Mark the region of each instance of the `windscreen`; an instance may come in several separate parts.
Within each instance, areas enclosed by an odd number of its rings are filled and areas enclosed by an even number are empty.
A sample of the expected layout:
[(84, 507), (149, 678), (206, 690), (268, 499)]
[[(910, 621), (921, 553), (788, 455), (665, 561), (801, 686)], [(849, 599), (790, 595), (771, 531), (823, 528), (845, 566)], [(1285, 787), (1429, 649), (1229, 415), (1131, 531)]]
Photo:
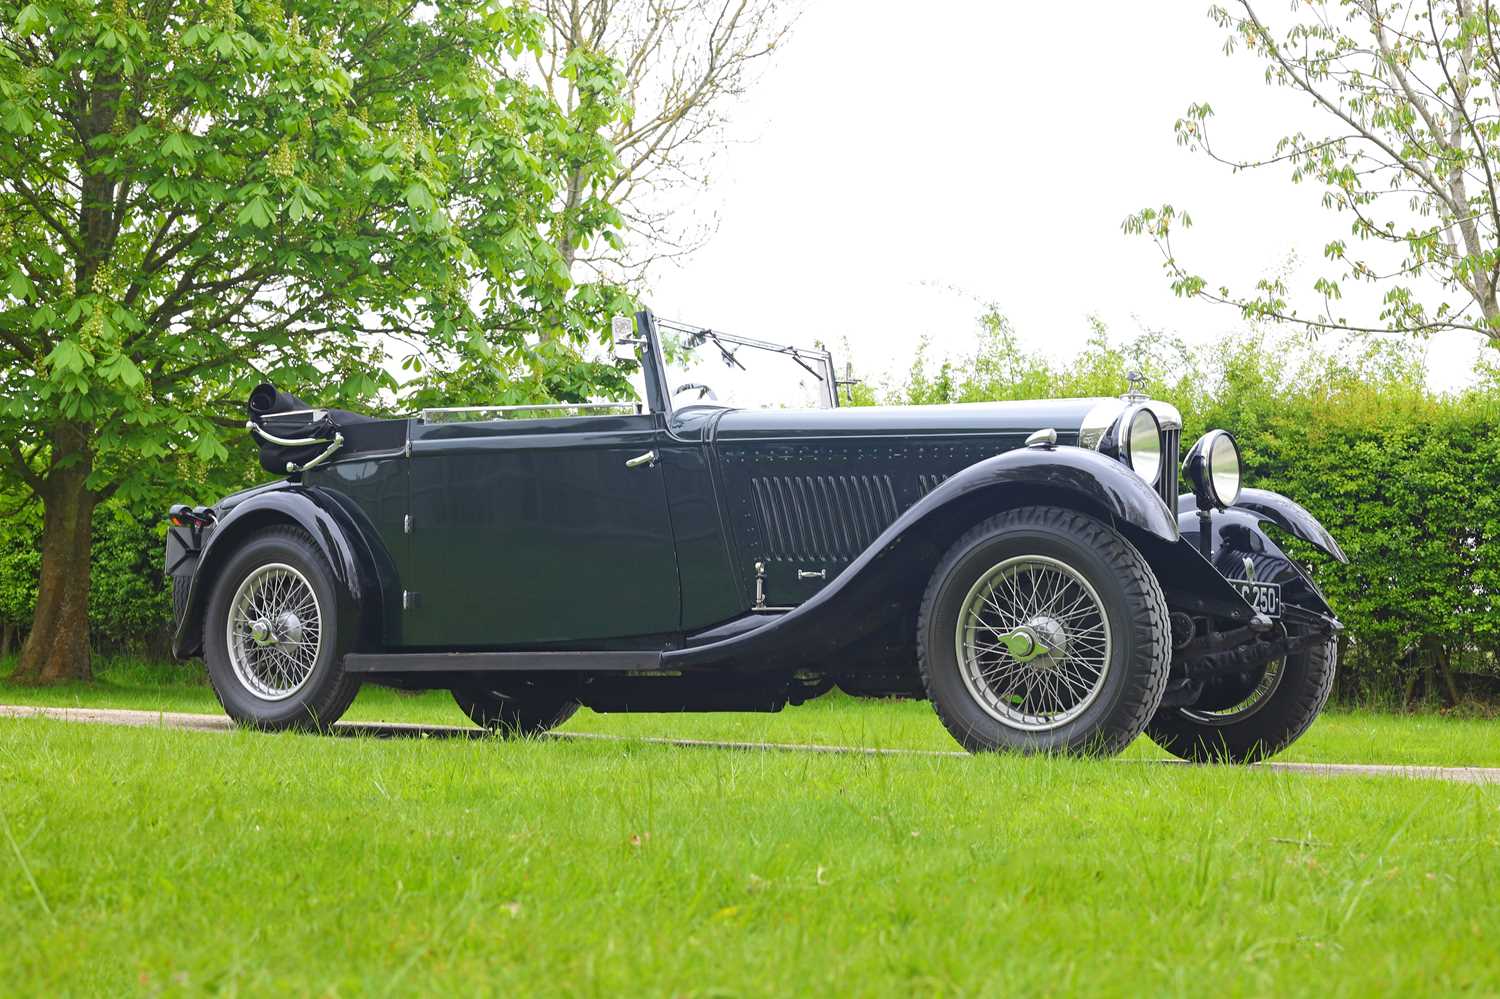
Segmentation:
[(834, 369), (830, 354), (819, 347), (802, 348), (728, 334), (675, 321), (657, 319), (657, 324), (667, 362), (667, 372), (673, 407), (678, 409), (693, 405), (716, 405), (740, 408), (826, 408), (832, 404)]

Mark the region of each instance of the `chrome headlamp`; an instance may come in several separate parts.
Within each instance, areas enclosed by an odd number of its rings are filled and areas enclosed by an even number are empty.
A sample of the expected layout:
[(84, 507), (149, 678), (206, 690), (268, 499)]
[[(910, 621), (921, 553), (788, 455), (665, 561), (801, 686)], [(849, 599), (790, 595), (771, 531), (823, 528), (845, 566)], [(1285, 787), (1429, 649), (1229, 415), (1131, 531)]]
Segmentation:
[(1208, 432), (1196, 442), (1184, 460), (1183, 471), (1192, 486), (1200, 511), (1232, 506), (1240, 494), (1242, 480), (1242, 460), (1236, 440), (1228, 431), (1216, 429)]
[(1160, 424), (1154, 413), (1146, 406), (1133, 406), (1122, 415), (1119, 428), (1121, 458), (1147, 483), (1154, 486), (1159, 479), (1163, 463)]

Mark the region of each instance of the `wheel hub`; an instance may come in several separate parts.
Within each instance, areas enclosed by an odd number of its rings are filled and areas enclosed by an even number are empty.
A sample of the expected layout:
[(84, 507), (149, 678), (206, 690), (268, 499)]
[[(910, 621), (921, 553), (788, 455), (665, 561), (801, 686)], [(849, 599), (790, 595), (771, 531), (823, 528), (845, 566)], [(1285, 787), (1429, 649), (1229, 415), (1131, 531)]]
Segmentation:
[(251, 623), (250, 630), (250, 636), (255, 645), (262, 648), (277, 644), (272, 622), (263, 617)]
[(320, 657), (323, 627), (317, 595), (310, 581), (300, 570), (288, 564), (272, 562), (253, 569), (240, 584), (231, 602), (225, 626), (225, 633), (229, 662), (237, 679), (247, 692), (263, 700), (286, 700), (308, 684)]
[(1030, 663), (1040, 660), (1037, 667), (1044, 668), (1058, 657), (1067, 656), (1067, 634), (1060, 622), (1048, 617), (1036, 617), (1008, 634), (1001, 636), (1000, 640), (1011, 657), (1021, 663)]
[(1100, 693), (1110, 665), (1112, 638), (1103, 603), (1093, 585), (1073, 567), (1047, 555), (1020, 555), (1001, 562), (976, 580), (960, 607), (955, 635), (961, 675), (979, 707), (1006, 725), (1023, 730), (1042, 731), (1058, 727), (1081, 715)]
[(298, 644), (302, 642), (304, 629), (301, 619), (294, 612), (286, 611), (277, 618), (275, 632), (278, 637), (278, 641), (284, 641), (293, 644)]

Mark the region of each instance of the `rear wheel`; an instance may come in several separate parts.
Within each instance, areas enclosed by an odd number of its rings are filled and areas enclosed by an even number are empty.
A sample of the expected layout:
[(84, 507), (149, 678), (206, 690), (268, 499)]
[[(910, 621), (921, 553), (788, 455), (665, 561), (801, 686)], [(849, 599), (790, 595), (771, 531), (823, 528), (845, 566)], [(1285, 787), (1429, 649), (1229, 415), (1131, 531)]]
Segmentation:
[(234, 720), (263, 729), (327, 729), (345, 712), (359, 690), (359, 678), (344, 673), (335, 584), (332, 571), (308, 533), (289, 526), (269, 528), (250, 537), (226, 564), (214, 587), (205, 618), (205, 658), (211, 683), (227, 714)]
[(1151, 721), (1146, 731), (1159, 746), (1180, 758), (1195, 762), (1251, 763), (1275, 755), (1300, 737), (1318, 716), (1328, 699), (1335, 678), (1337, 652), (1332, 641), (1270, 663), (1256, 676), (1227, 678), (1207, 688), (1199, 703), (1189, 708), (1163, 708)]
[(450, 688), (455, 701), (475, 724), (507, 736), (522, 736), (540, 734), (561, 725), (575, 713), (579, 705), (568, 692), (538, 683), (507, 677), (498, 681), (479, 677)]
[(919, 665), (926, 690), (945, 726), (968, 750), (1116, 754), (1138, 736), (1160, 702), (1169, 666), (1170, 627), (1164, 598), (1150, 566), (1126, 539), (1096, 519), (1061, 508), (1029, 507), (1004, 513), (980, 524), (956, 542), (935, 569), (923, 600), (918, 625)]

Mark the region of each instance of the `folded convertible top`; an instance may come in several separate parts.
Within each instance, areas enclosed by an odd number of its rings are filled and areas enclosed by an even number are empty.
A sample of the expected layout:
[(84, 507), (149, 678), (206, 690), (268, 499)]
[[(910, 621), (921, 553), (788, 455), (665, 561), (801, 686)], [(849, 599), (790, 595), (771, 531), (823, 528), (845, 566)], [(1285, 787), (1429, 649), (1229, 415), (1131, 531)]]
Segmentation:
[(294, 474), (323, 461), (346, 458), (360, 454), (399, 451), (406, 443), (407, 419), (383, 419), (343, 410), (313, 408), (299, 398), (266, 383), (255, 386), (247, 402), (248, 427), (257, 446), (261, 467), (272, 474)]

